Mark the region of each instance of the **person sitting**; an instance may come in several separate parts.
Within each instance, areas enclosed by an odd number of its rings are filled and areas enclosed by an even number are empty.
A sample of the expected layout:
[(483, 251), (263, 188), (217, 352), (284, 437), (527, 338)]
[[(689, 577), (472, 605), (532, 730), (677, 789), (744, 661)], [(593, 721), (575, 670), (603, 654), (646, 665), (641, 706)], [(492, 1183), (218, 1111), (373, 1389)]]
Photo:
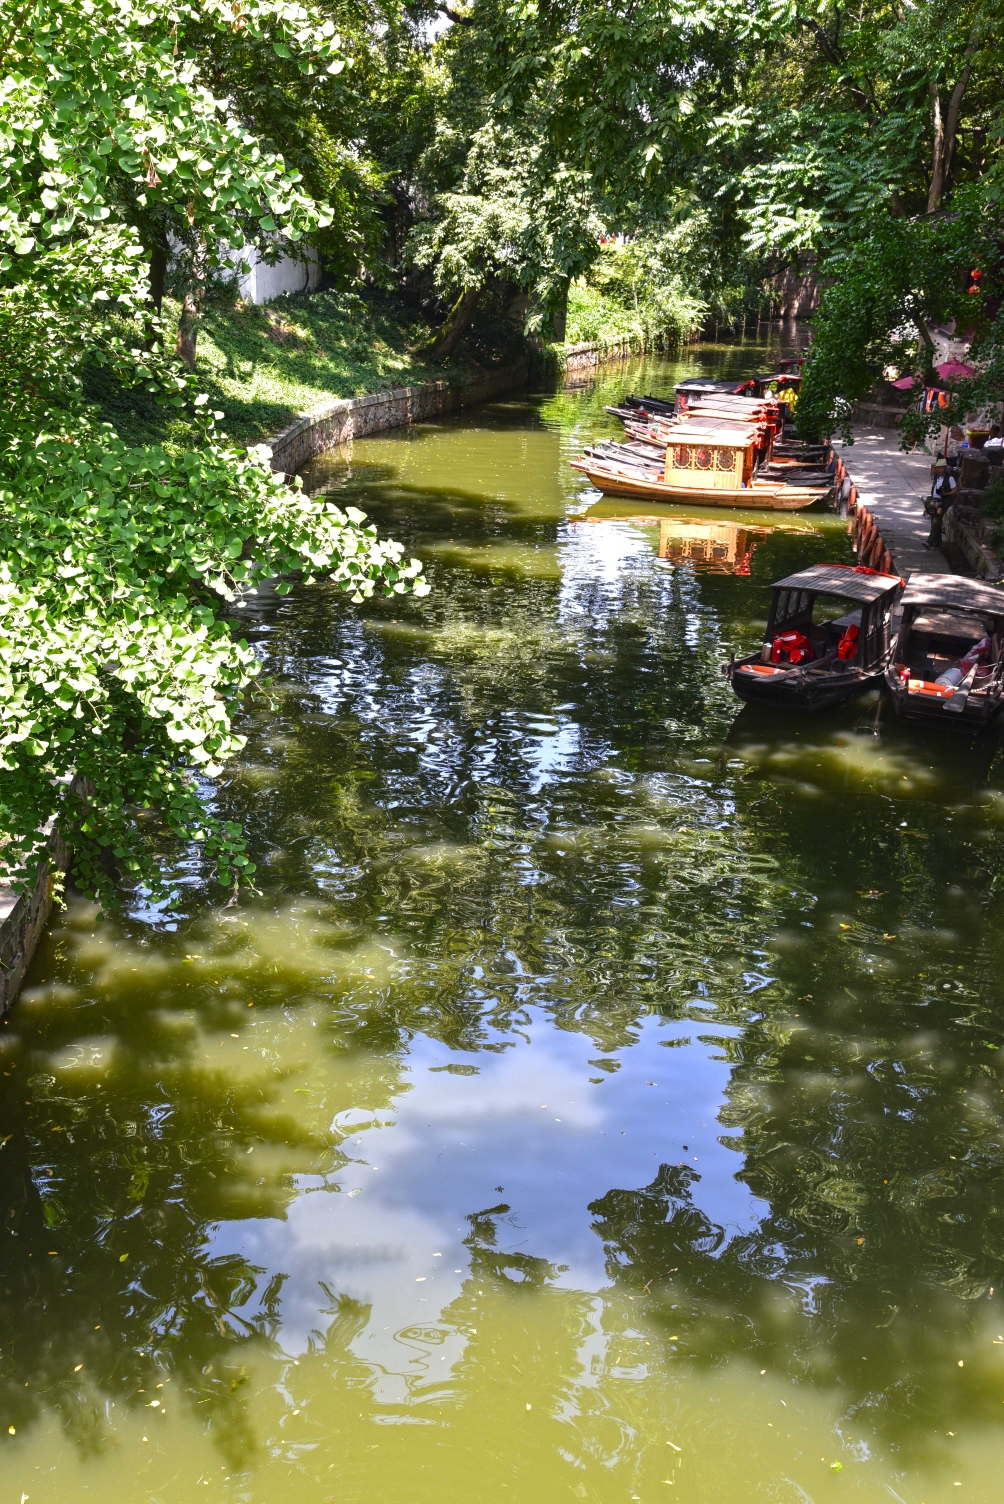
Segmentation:
[(923, 545), (929, 550), (941, 548), (944, 516), (952, 502), (954, 493), (958, 488), (958, 482), (955, 476), (949, 471), (947, 461), (939, 458), (932, 468), (933, 480), (930, 498), (924, 507), (931, 519), (931, 528), (928, 538)]

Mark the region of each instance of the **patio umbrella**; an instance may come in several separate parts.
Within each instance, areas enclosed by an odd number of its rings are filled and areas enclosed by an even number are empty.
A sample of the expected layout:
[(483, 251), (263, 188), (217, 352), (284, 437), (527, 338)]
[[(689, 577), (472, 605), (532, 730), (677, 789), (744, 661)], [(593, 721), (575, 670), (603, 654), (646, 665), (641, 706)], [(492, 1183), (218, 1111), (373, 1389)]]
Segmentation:
[(894, 388), (901, 390), (911, 390), (916, 384), (916, 378), (912, 376), (905, 376), (891, 383)]
[(943, 380), (955, 378), (971, 378), (976, 374), (974, 368), (967, 364), (953, 358), (937, 366), (936, 370), (939, 378)]

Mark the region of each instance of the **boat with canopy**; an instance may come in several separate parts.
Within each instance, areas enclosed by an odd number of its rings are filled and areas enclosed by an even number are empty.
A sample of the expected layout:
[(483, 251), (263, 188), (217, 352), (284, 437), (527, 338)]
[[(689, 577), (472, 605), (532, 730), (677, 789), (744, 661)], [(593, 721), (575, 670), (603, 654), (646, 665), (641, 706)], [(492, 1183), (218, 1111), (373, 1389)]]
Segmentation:
[(902, 597), (903, 614), (891, 662), (885, 676), (898, 714), (903, 718), (976, 731), (989, 722), (1000, 709), (1004, 678), (1004, 588), (986, 582), (949, 574), (914, 574)]
[(892, 659), (894, 636), (893, 612), (903, 584), (899, 576), (851, 565), (819, 564), (773, 583), (772, 601), (762, 647), (758, 652), (722, 667), (736, 694), (744, 701), (776, 708), (813, 712), (840, 703), (880, 683)]
[(759, 424), (719, 420), (702, 414), (674, 422), (653, 432), (643, 428), (629, 429), (629, 444), (609, 442), (588, 448), (580, 459), (571, 462), (604, 494), (664, 502), (789, 511), (803, 509), (819, 501), (829, 488), (828, 480), (812, 476), (812, 483), (800, 484), (801, 476), (790, 479), (773, 473), (764, 476), (757, 467), (772, 442)]

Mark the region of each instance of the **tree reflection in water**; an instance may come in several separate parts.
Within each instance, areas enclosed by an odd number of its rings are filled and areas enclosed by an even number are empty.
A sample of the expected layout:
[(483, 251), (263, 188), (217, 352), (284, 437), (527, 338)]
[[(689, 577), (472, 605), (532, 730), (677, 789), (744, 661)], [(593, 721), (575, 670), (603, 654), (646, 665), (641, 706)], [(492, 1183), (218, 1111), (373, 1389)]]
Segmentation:
[(720, 1122), (735, 1133), (724, 1140), (743, 1157), (739, 1177), (771, 1210), (746, 1232), (713, 1223), (699, 1208), (700, 1174), (692, 1166), (663, 1164), (650, 1184), (638, 1190), (613, 1190), (589, 1206), (605, 1248), (608, 1275), (620, 1286), (647, 1293), (646, 1310), (675, 1335), (691, 1362), (713, 1365), (738, 1356), (798, 1381), (842, 1390), (847, 1422), (914, 1450), (929, 1430), (979, 1418), (997, 1423), (1003, 1390), (997, 1334), (1004, 1331), (1004, 1097), (979, 1014), (930, 1001), (923, 1012), (923, 1034), (890, 997), (884, 1023), (893, 1035), (888, 1053), (865, 1035), (866, 1011), (838, 1005), (839, 1023), (820, 1009), (814, 1020), (785, 1011), (750, 1024), (740, 1038), (719, 1041), (735, 1063)]

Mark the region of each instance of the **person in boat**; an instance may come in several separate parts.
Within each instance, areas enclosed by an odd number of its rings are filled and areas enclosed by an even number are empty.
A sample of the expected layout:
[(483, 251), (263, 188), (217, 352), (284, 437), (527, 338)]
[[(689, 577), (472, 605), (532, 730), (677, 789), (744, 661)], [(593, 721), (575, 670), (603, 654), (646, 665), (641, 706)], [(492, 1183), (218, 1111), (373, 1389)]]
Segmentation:
[(958, 487), (957, 479), (950, 471), (946, 460), (938, 459), (932, 468), (933, 478), (931, 496), (926, 505), (926, 509), (931, 519), (931, 527), (929, 535), (923, 546), (929, 550), (940, 549), (942, 540), (944, 516), (952, 502), (954, 494)]

